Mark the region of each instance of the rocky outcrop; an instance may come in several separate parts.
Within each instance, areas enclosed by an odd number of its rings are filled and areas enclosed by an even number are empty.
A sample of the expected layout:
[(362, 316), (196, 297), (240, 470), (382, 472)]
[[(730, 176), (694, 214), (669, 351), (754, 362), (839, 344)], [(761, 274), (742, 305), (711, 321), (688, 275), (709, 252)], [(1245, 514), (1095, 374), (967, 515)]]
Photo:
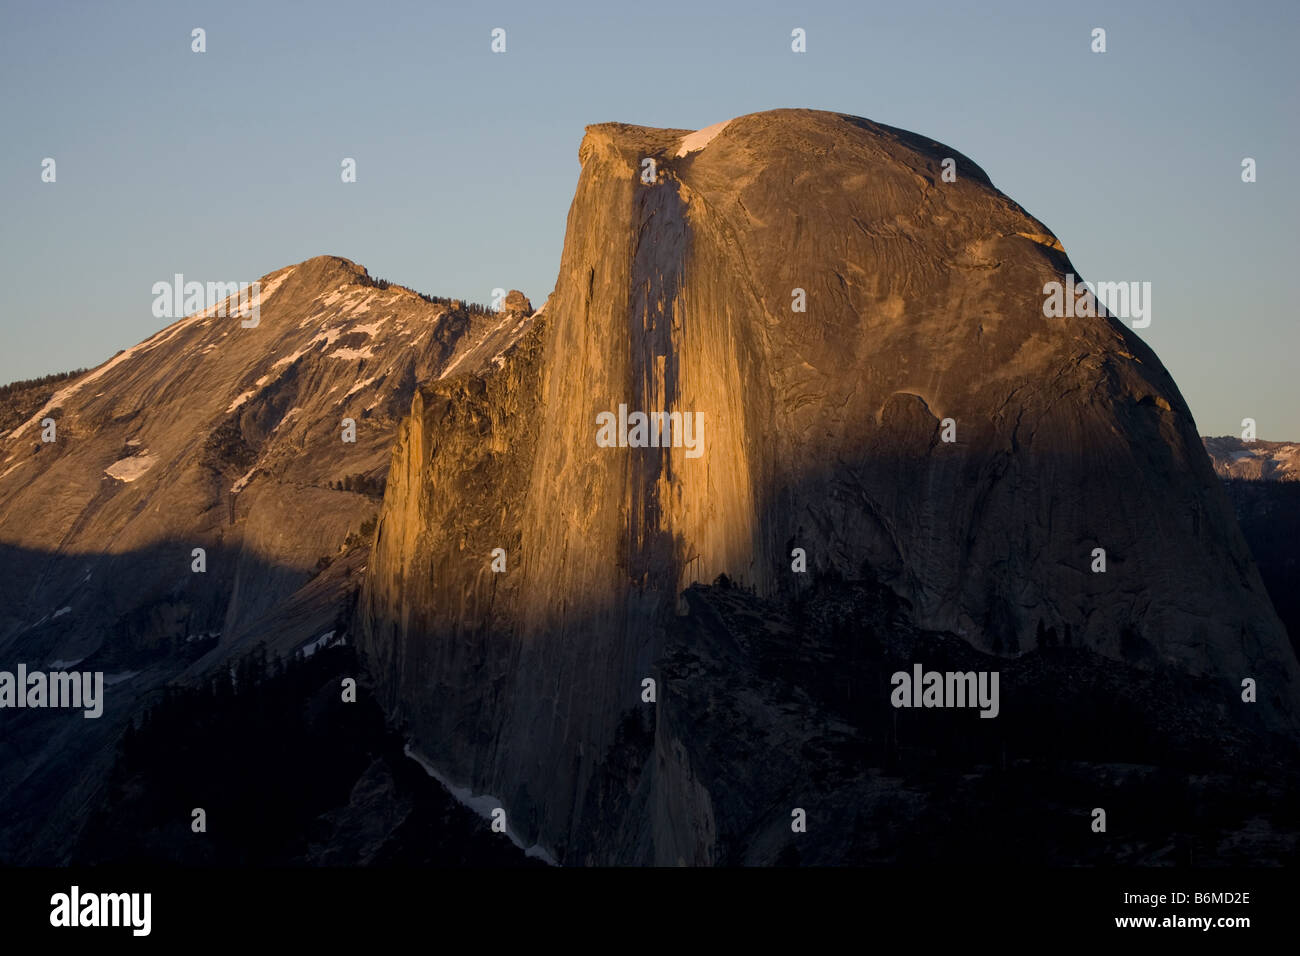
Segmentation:
[(518, 315), (532, 315), (533, 308), (528, 298), (521, 292), (517, 290), (511, 290), (507, 294), (503, 304), (502, 312)]
[[(997, 190), (968, 158), (932, 140), (855, 117), (787, 109), (745, 116), (699, 133), (605, 124), (587, 128), (556, 289), (524, 338), (483, 373), (451, 377), (418, 392), (395, 453), (361, 604), (362, 648), (375, 665), (386, 707), (408, 723), (414, 746), (454, 781), (498, 797), (516, 834), (565, 862), (719, 862), (726, 833), (754, 833), (753, 814), (773, 812), (726, 796), (746, 789), (698, 723), (721, 711), (729, 686), (675, 688), (693, 709), (643, 703), (643, 679), (661, 679), (667, 650), (699, 624), (683, 591), (724, 575), (762, 601), (789, 606), (816, 576), (876, 580), (907, 606), (908, 626), (956, 635), (973, 652), (1008, 658), (1032, 652), (1051, 633), (1101, 659), (1204, 679), (1232, 698), (1244, 676), (1259, 680), (1261, 720), (1275, 729), (1294, 729), (1298, 669), (1177, 388), (1150, 348), (1115, 318), (1047, 318), (1043, 286), (1075, 271), (1050, 230)], [(602, 412), (625, 431), (620, 409), (698, 415), (698, 450), (598, 441)], [(750, 773), (791, 772), (798, 734), (778, 728), (749, 756)], [(808, 573), (793, 569), (795, 548), (807, 554)], [(1105, 549), (1105, 573), (1093, 571), (1096, 549)], [(944, 159), (955, 161), (956, 181), (943, 179)]]

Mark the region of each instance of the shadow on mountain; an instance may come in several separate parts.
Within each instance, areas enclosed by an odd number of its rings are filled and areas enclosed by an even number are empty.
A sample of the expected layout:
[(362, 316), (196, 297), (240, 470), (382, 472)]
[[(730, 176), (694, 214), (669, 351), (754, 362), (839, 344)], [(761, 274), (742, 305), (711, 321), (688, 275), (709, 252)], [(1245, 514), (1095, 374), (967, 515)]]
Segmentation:
[[(359, 677), (352, 648), (335, 645), (289, 661), (268, 658), (261, 649), (196, 687), (168, 688), (140, 720), (127, 726), (104, 795), (72, 853), (73, 862), (251, 866), (335, 865), (506, 866), (536, 865), (473, 812), (460, 805), (403, 753), (403, 738), (385, 724), (384, 716), (363, 684), (353, 701), (344, 700), (345, 681)], [(203, 809), (203, 832), (195, 832), (195, 809)]]
[[(273, 566), (245, 552), (208, 548), (205, 573), (192, 573), (189, 543), (164, 542), (148, 549), (112, 555), (50, 554), (0, 544), (0, 571), (9, 585), (79, 577), (88, 563), (96, 568), (97, 588), (70, 597), (71, 609), (58, 615), (25, 603), (28, 623), (13, 628), (0, 646), (0, 669), (100, 671), (105, 673), (103, 716), (87, 720), (81, 710), (5, 709), (0, 716), (0, 865), (48, 865), (76, 863), (296, 864), (387, 863), (518, 865), (530, 861), (411, 762), (368, 691), (359, 689), (355, 704), (341, 701), (342, 677), (360, 678), (349, 647), (326, 646), (304, 659), (302, 637), (284, 624), (286, 611), (274, 608), (262, 633), (245, 628), (231, 643), (220, 632), (239, 578), (285, 582), (281, 604), (294, 611), (295, 601), (311, 606), (297, 630), (311, 635), (331, 623), (338, 638), (345, 636), (359, 578), (348, 553), (311, 570)], [(207, 833), (191, 832), (191, 811), (199, 806), (209, 813)]]
[(1300, 539), (1300, 482), (1239, 479), (1228, 479), (1222, 484), (1234, 508), (1239, 525), (1257, 563), (1261, 576), (1276, 610), (1288, 630), (1292, 646), (1300, 657), (1300, 555), (1296, 546)]
[[(712, 863), (1082, 865), (1285, 865), (1300, 861), (1300, 748), (1282, 720), (1297, 704), (1282, 661), (1253, 660), (1261, 703), (1245, 702), (1238, 673), (1192, 674), (1164, 654), (1170, 635), (1147, 633), (1132, 619), (1084, 643), (1067, 623), (1029, 618), (1009, 604), (1017, 581), (989, 566), (962, 564), (994, 594), (977, 626), (993, 640), (989, 654), (957, 634), (919, 627), (916, 611), (882, 576), (904, 582), (916, 570), (905, 560), (881, 563), (862, 537), (856, 571), (833, 567), (790, 576), (783, 594), (766, 598), (726, 578), (687, 589), (688, 616), (667, 622), (660, 676), (663, 691), (653, 726), (639, 714), (633, 739), (658, 741), (642, 754), (684, 747), (692, 773), (710, 787), (710, 808), (718, 831)], [(1000, 673), (1000, 711), (995, 719), (981, 719), (977, 709), (892, 707), (892, 675), (917, 664), (927, 671)], [(1037, 463), (1048, 477), (1041, 493), (1049, 502), (1088, 481), (1093, 464)], [(879, 466), (897, 470), (898, 488), (938, 488), (930, 463), (901, 454)], [(920, 505), (880, 514), (881, 524), (905, 539)], [(1101, 603), (1090, 574), (1082, 576), (1090, 590), (1050, 595), (1057, 607)], [(1110, 514), (1141, 514), (1150, 509), (1137, 490)], [(808, 812), (808, 832), (792, 833), (790, 815), (796, 807)], [(805, 535), (809, 554), (827, 553), (820, 535)], [(1190, 555), (1186, 571), (1160, 567), (1159, 573), (1194, 581)], [(1206, 485), (1205, 511), (1212, 514), (1219, 491), (1216, 483)], [(1106, 810), (1106, 832), (1093, 831), (1094, 809)], [(1246, 579), (1247, 568), (1223, 567), (1221, 573)]]
[[(824, 575), (790, 607), (777, 606), (724, 581), (686, 592), (692, 611), (664, 658), (661, 736), (684, 742), (698, 776), (711, 782), (715, 820), (749, 820), (751, 825), (719, 834), (719, 863), (792, 862), (1038, 865), (1278, 865), (1296, 861), (1300, 822), (1300, 764), (1294, 742), (1270, 733), (1228, 686), (1158, 666), (1136, 668), (1072, 644), (1068, 635), (1045, 632), (1039, 645), (1012, 659), (980, 653), (955, 636), (912, 627), (906, 605), (867, 574), (855, 581)], [(892, 673), (910, 672), (916, 662), (929, 671), (1000, 671), (1000, 711), (996, 719), (980, 719), (977, 709), (895, 709), (890, 703)], [(793, 807), (806, 808), (810, 822), (807, 834), (790, 832)], [(1091, 831), (1093, 808), (1107, 810), (1107, 832)]]
[[(423, 458), (450, 521), (436, 520), (368, 608), (373, 672), (388, 709), (411, 721), (419, 748), (450, 777), (498, 793), (526, 843), (537, 839), (561, 861), (714, 864), (1282, 865), (1300, 860), (1300, 755), (1288, 730), (1296, 710), (1293, 651), (1277, 628), (1207, 461), (1180, 463), (1154, 433), (1117, 461), (1098, 452), (1050, 460), (988, 448), (936, 464), (903, 449), (872, 461), (807, 466), (799, 487), (757, 505), (754, 542), (787, 541), (766, 553), (782, 556), (796, 543), (824, 561), (804, 574), (749, 574), (787, 581), (780, 594), (763, 596), (724, 576), (684, 591), (685, 615), (656, 583), (673, 573), (648, 533), (594, 559), (626, 573), (627, 593), (590, 594), (550, 622), (524, 621), (525, 637), (510, 632), (516, 582), (481, 581), (445, 555), (460, 541), (510, 541), (511, 497), (483, 497), (478, 488), (509, 486), (463, 462), (455, 431), (427, 438), (428, 447), (451, 448), (460, 472)], [(1065, 502), (1106, 529), (1112, 562), (1107, 576), (1089, 573), (1090, 539), (1074, 540), (1067, 585), (1016, 604), (1024, 566), (1032, 566), (1033, 521)], [(981, 719), (976, 709), (892, 707), (891, 676), (919, 664), (927, 671), (1000, 672), (1001, 708), (996, 719)], [(926, 575), (948, 564), (950, 547), (971, 583), (989, 595), (969, 637), (928, 628), (899, 590), (929, 598)], [(897, 489), (883, 507), (866, 497), (836, 525), (791, 515), (786, 503), (850, 497), (835, 475), (849, 475), (860, 489)], [(936, 496), (987, 475), (1009, 505), (998, 511), (985, 494), (968, 524), (945, 521)], [(1170, 533), (1207, 537), (1222, 566), (1195, 552), (1173, 558), (1145, 524), (1153, 513), (1184, 521)], [(1205, 479), (1188, 493), (1186, 513), (1155, 499), (1162, 477), (1181, 467), (1199, 468)], [(1028, 613), (1041, 597), (1043, 606), (1082, 608), (1092, 618), (1086, 639), (1067, 622)], [(1234, 604), (1199, 624), (1200, 591), (1215, 574)], [(1119, 501), (1098, 496), (1108, 469), (1132, 472)], [(918, 411), (911, 432), (925, 449), (935, 424)], [(638, 703), (642, 675), (658, 680), (658, 702)], [(1006, 567), (988, 558), (989, 539), (1023, 563)], [(1243, 700), (1243, 677), (1257, 681), (1259, 703)], [(1158, 405), (1138, 403), (1121, 414), (1158, 416)], [(807, 832), (792, 831), (791, 813), (806, 811)], [(1168, 614), (1150, 616), (1153, 589)], [(898, 540), (923, 546), (889, 551)]]
[[(589, 757), (599, 769), (581, 800), (610, 836), (642, 819), (644, 794), (670, 754), (686, 753), (692, 774), (709, 792), (708, 812), (718, 839), (710, 862), (716, 865), (930, 864), (1033, 865), (1282, 865), (1300, 861), (1300, 758), (1294, 742), (1273, 732), (1231, 684), (1148, 662), (1139, 668), (1076, 645), (1068, 631), (1041, 630), (1038, 644), (1013, 659), (982, 653), (954, 635), (914, 627), (906, 603), (865, 572), (858, 580), (822, 574), (791, 604), (767, 601), (723, 578), (685, 591), (689, 614), (665, 621), (665, 653), (650, 671), (659, 683), (659, 705), (632, 706), (610, 718), (618, 724), (608, 750)], [(976, 709), (897, 709), (890, 705), (891, 676), (916, 664), (930, 671), (1000, 671), (1000, 713), (983, 720)], [(441, 703), (459, 718), (458, 732), (475, 741), (491, 734), (491, 710), (452, 696)], [(575, 744), (541, 738), (532, 760), (581, 759)], [(515, 821), (535, 820), (528, 788), (520, 786), (507, 806)], [(420, 743), (450, 767), (463, 740)], [(469, 673), (495, 673), (491, 662), (459, 649)], [(791, 832), (791, 812), (803, 807), (810, 822), (806, 833)], [(1096, 807), (1108, 814), (1104, 834), (1091, 830)]]

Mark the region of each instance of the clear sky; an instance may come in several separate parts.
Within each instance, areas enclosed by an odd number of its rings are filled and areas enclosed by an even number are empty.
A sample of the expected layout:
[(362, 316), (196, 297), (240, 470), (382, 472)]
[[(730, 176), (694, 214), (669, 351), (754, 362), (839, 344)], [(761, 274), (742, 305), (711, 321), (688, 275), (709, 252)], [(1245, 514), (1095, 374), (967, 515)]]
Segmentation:
[[(152, 285), (179, 272), (201, 281), (246, 280), (318, 254), (345, 255), (377, 275), (428, 293), (487, 302), (494, 287), (521, 288), (539, 305), (555, 284), (583, 125), (612, 120), (689, 129), (776, 106), (849, 112), (930, 136), (973, 158), (1003, 190), (1057, 233), (1083, 278), (1152, 282), (1152, 322), (1141, 333), (1172, 371), (1204, 434), (1238, 434), (1244, 416), (1258, 420), (1260, 438), (1300, 440), (1300, 329), (1289, 294), (1300, 259), (1300, 2), (1276, 0), (1255, 3), (851, 2), (458, 3), (416, 2), (0, 2), (0, 382), (96, 364), (167, 324), (151, 315)], [(340, 182), (342, 158), (357, 159), (357, 183)], [(1255, 157), (1259, 181), (1242, 184), (1240, 162)], [(1090, 52), (1092, 28), (1107, 30), (1107, 53)], [(492, 28), (506, 29), (506, 54), (490, 52)], [(807, 53), (790, 52), (793, 28), (807, 31)], [(206, 29), (207, 53), (190, 52), (194, 27)], [(57, 182), (40, 181), (44, 157), (57, 160)]]

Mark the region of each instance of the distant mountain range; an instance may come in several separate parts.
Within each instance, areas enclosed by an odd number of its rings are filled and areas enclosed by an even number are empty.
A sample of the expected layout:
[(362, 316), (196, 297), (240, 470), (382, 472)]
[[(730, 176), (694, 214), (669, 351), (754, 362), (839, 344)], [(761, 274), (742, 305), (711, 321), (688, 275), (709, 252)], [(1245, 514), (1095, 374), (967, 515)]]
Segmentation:
[(1248, 442), (1233, 436), (1202, 438), (1205, 448), (1213, 463), (1216, 474), (1223, 478), (1277, 481), (1300, 481), (1300, 442), (1254, 441)]

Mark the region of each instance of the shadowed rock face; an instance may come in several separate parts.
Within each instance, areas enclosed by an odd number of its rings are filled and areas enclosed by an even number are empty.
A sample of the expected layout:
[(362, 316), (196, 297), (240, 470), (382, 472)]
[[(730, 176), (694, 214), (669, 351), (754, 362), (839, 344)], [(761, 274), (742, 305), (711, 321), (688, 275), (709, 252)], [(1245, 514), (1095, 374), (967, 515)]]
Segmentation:
[[(839, 114), (785, 110), (735, 118), (710, 136), (608, 123), (587, 128), (557, 286), (534, 329), (488, 373), (448, 378), (418, 392), (395, 454), (362, 602), (362, 638), (389, 708), (409, 721), (415, 745), (454, 780), (499, 797), (515, 832), (566, 862), (716, 862), (719, 834), (758, 809), (718, 805), (715, 749), (727, 743), (661, 706), (651, 728), (639, 693), (678, 631), (684, 589), (725, 574), (764, 601), (790, 602), (814, 573), (876, 579), (910, 607), (911, 626), (954, 633), (975, 651), (1010, 658), (1033, 650), (1046, 629), (1108, 659), (1210, 679), (1233, 697), (1243, 677), (1255, 677), (1270, 727), (1294, 728), (1298, 668), (1179, 392), (1153, 352), (1114, 318), (1045, 318), (1043, 285), (1075, 271), (1049, 229), (1006, 197), (963, 155), (917, 135)], [(703, 455), (689, 458), (684, 448), (597, 447), (597, 414), (627, 409), (703, 414)], [(810, 575), (791, 573), (791, 549), (805, 548)], [(626, 745), (638, 732), (653, 738), (648, 755)], [(1106, 573), (1092, 573), (1093, 548), (1106, 549)], [(941, 181), (943, 158), (956, 159), (957, 181)], [(507, 571), (492, 572), (492, 549), (506, 549)], [(956, 442), (941, 441), (941, 420), (955, 421)], [(644, 159), (655, 159), (656, 182), (643, 183)], [(764, 755), (751, 755), (756, 787)]]

